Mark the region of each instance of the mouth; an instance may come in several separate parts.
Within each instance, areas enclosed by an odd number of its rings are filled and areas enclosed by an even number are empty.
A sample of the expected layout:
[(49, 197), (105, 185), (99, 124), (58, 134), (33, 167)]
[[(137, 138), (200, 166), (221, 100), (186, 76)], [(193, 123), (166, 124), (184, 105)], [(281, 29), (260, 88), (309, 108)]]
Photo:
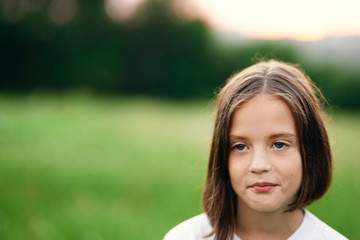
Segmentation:
[(278, 186), (278, 184), (267, 182), (257, 182), (247, 187), (249, 188), (256, 192), (263, 193), (269, 192)]

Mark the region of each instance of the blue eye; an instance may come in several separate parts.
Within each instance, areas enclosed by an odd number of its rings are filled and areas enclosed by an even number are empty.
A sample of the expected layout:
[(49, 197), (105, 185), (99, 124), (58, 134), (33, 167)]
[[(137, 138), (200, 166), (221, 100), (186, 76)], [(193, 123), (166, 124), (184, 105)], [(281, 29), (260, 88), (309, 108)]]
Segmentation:
[(235, 149), (239, 151), (241, 151), (245, 150), (246, 146), (245, 144), (239, 144), (233, 147), (235, 148)]
[(287, 144), (286, 144), (282, 142), (276, 142), (272, 145), (277, 149), (283, 149), (287, 147)]

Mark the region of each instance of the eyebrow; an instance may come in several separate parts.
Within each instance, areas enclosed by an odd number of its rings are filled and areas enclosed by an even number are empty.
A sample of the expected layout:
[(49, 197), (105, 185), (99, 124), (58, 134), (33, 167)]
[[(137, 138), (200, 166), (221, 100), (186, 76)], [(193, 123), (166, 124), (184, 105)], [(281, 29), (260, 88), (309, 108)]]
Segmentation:
[(230, 135), (229, 139), (231, 143), (232, 142), (244, 140), (248, 139), (245, 137), (234, 135)]
[[(275, 133), (268, 136), (269, 139), (284, 138), (293, 138), (297, 139), (297, 135), (292, 133)], [(247, 137), (239, 135), (230, 135), (229, 139), (231, 143), (232, 142), (245, 140), (249, 139)]]
[(276, 133), (278, 134), (273, 134), (268, 137), (271, 138), (276, 138), (283, 137), (287, 138), (289, 137), (293, 138), (297, 138), (297, 135), (292, 133)]

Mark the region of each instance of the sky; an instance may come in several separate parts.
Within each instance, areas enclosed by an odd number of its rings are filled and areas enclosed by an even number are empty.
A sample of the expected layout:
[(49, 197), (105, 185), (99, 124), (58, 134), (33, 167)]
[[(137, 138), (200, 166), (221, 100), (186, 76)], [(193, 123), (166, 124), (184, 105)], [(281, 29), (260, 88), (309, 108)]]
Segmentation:
[[(303, 41), (315, 41), (328, 36), (343, 36), (360, 35), (360, 0), (245, 0), (177, 0), (177, 5), (183, 13), (189, 16), (196, 16), (203, 20), (213, 29), (220, 32), (231, 32), (236, 33), (243, 37), (262, 39), (281, 39), (286, 38)], [(147, 0), (108, 0), (108, 11), (109, 15), (127, 18), (136, 10), (136, 6)]]

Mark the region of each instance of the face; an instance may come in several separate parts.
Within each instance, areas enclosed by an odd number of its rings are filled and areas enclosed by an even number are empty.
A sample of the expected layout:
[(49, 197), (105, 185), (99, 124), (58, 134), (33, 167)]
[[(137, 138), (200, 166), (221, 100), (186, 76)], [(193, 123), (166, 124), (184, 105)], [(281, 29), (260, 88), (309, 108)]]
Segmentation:
[(228, 165), (231, 183), (234, 190), (238, 197), (238, 209), (254, 211), (255, 212), (283, 212), (293, 200), (300, 187), (302, 176), (302, 164), (295, 122), (290, 109), (283, 101), (270, 94), (261, 94), (256, 96), (236, 110), (233, 116), (230, 132), (230, 144), (229, 163)]

